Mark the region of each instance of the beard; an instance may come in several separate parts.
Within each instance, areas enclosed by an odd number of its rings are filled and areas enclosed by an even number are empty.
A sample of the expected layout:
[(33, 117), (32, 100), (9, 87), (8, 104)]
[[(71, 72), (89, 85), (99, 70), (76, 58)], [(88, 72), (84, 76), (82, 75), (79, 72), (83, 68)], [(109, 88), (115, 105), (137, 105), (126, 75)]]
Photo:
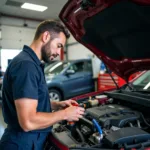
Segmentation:
[(41, 51), (42, 59), (45, 63), (50, 63), (52, 61), (51, 57), (55, 57), (51, 54), (51, 48), (50, 44), (51, 46), (51, 41), (50, 41), (44, 46), (43, 46)]

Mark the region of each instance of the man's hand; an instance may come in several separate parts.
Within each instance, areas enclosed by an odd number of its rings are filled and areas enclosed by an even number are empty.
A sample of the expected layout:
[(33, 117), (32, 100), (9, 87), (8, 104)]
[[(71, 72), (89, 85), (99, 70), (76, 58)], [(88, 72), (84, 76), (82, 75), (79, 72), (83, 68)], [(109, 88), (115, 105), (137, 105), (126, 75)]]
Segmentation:
[(66, 109), (64, 109), (65, 112), (64, 116), (64, 120), (71, 121), (79, 121), (79, 119), (83, 117), (85, 110), (84, 108), (76, 106), (71, 106), (67, 107)]
[(61, 109), (63, 110), (59, 110), (63, 112), (62, 114), (63, 118), (63, 120), (72, 121), (77, 121), (81, 118), (83, 117), (85, 109), (81, 107), (78, 107), (78, 103), (74, 100), (70, 100), (72, 99), (63, 101), (59, 102), (56, 102), (52, 101), (51, 104), (52, 108), (56, 110)]
[(73, 105), (74, 104), (78, 105), (78, 103), (74, 100), (70, 100), (72, 99), (68, 100), (67, 100), (59, 102), (59, 107), (62, 109)]
[(62, 102), (57, 102), (51, 101), (51, 105), (53, 110), (63, 109), (67, 107), (72, 106), (74, 104), (78, 105), (78, 103), (74, 100), (69, 99), (71, 100), (60, 101)]

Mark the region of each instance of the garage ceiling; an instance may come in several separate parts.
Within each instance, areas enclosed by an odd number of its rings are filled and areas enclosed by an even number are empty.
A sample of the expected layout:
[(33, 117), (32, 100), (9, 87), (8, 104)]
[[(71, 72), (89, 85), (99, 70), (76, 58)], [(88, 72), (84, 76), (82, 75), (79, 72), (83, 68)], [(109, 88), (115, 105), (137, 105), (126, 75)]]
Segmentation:
[[(58, 15), (63, 6), (67, 1), (68, 0), (0, 0), (0, 12), (2, 16), (5, 15), (17, 16), (26, 18), (30, 18), (39, 20), (50, 19), (57, 19), (58, 17)], [(49, 7), (48, 8), (48, 9), (43, 12), (33, 11), (32, 10), (22, 9), (20, 6), (20, 5), (25, 2), (41, 5)]]

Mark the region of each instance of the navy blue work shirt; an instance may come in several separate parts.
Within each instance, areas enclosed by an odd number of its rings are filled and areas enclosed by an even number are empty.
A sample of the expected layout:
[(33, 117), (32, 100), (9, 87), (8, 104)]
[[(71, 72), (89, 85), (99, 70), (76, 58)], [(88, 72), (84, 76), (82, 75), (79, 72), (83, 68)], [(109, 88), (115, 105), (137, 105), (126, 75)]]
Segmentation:
[[(17, 114), (15, 106), (14, 101), (21, 98), (27, 98), (34, 99), (38, 101), (37, 112), (51, 112), (51, 109), (49, 97), (48, 90), (45, 79), (44, 72), (44, 67), (42, 63), (40, 61), (37, 56), (31, 48), (27, 46), (24, 46), (23, 51), (22, 51), (12, 60), (7, 69), (4, 77), (2, 93), (3, 100), (2, 101), (2, 107), (4, 120), (7, 125), (13, 129), (17, 131), (23, 131), (19, 124), (17, 116)], [(45, 129), (35, 130), (31, 132), (48, 132), (52, 129), (49, 127)]]

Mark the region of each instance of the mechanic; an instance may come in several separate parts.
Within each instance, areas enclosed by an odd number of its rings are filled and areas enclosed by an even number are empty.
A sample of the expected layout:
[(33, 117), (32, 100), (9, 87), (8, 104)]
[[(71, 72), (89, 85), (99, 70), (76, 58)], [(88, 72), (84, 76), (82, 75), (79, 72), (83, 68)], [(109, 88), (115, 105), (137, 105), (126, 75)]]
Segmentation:
[[(81, 118), (84, 113), (84, 109), (76, 106), (72, 106), (72, 104), (76, 104), (76, 102), (72, 100), (68, 100), (59, 102), (50, 102), (49, 97), (48, 89), (45, 81), (44, 70), (44, 66), (40, 61), (49, 62), (59, 55), (61, 50), (64, 46), (69, 35), (68, 31), (60, 22), (47, 20), (41, 23), (37, 28), (34, 39), (32, 43), (29, 47), (25, 45), (22, 50), (11, 62), (8, 67), (4, 77), (2, 95), (3, 96), (2, 107), (4, 120), (8, 127), (5, 130), (0, 142), (0, 150), (42, 150), (44, 145), (45, 140), (53, 125), (58, 122), (63, 120), (72, 121), (77, 121)], [(58, 111), (51, 111), (56, 110)]]

